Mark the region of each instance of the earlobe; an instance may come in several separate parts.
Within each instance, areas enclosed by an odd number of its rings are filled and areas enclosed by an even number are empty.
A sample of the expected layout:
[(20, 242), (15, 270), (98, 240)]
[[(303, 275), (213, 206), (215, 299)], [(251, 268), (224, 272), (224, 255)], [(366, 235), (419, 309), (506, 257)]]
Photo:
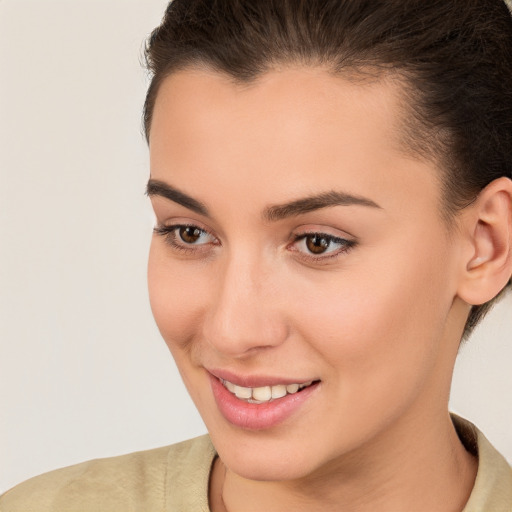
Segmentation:
[(463, 229), (466, 234), (469, 244), (463, 264), (462, 273), (458, 294), (467, 303), (473, 305), (480, 305), (494, 298), (507, 284), (512, 274), (512, 180), (502, 177), (490, 183), (479, 195), (476, 201), (469, 206), (463, 217)]

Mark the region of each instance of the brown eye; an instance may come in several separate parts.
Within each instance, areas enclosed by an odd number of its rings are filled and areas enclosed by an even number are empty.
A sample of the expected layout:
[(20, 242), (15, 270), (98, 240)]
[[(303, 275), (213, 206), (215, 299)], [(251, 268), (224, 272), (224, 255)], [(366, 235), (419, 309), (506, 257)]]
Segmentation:
[(209, 232), (195, 225), (186, 225), (175, 224), (171, 225), (156, 226), (154, 229), (155, 234), (163, 237), (164, 241), (174, 250), (182, 253), (199, 255), (203, 253), (214, 246), (220, 245), (219, 241)]
[(325, 233), (317, 232), (318, 233), (311, 232), (298, 235), (295, 235), (295, 240), (291, 247), (293, 251), (297, 252), (302, 259), (319, 263), (326, 262), (328, 260), (332, 261), (344, 254), (357, 245), (357, 241), (329, 235)]
[(196, 227), (190, 226), (181, 226), (179, 229), (179, 235), (181, 239), (185, 242), (189, 244), (193, 244), (198, 241), (201, 236), (203, 232), (202, 230)]
[(320, 254), (326, 251), (329, 247), (331, 240), (325, 237), (314, 234), (315, 235), (309, 235), (305, 237), (306, 246), (309, 251), (314, 254)]

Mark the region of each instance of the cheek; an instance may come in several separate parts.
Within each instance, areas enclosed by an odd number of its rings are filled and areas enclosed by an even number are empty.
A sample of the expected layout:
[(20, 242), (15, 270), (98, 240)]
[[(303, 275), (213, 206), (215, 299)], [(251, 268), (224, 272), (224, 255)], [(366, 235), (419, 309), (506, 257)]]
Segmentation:
[(334, 290), (329, 294), (324, 288), (324, 293), (301, 311), (294, 317), (305, 320), (297, 325), (301, 333), (301, 338), (308, 340), (334, 370), (341, 369), (344, 375), (352, 374), (356, 377), (360, 376), (367, 381), (367, 375), (376, 376), (384, 370), (392, 371), (405, 363), (414, 364), (413, 357), (419, 357), (426, 340), (420, 338), (427, 332), (427, 315), (415, 301), (414, 289), (407, 293), (402, 286), (400, 293), (393, 287), (376, 289), (366, 288), (362, 284), (354, 288), (345, 286), (344, 291)]
[(201, 319), (204, 301), (209, 285), (204, 280), (204, 273), (197, 273), (190, 268), (190, 264), (184, 264), (174, 259), (170, 259), (166, 253), (166, 249), (158, 240), (154, 240), (151, 245), (148, 266), (148, 285), (150, 302), (153, 315), (163, 338), (173, 353), (179, 348), (185, 349), (191, 343)]
[(419, 388), (434, 372), (443, 334), (443, 330), (451, 302), (446, 283), (447, 275), (446, 265), (440, 264), (441, 259), (425, 252), (420, 258), (422, 244), (412, 242), (415, 250), (405, 250), (398, 254), (390, 248), (384, 248), (369, 261), (360, 261), (352, 267), (319, 283), (316, 287), (308, 287), (306, 294), (299, 286), (293, 290), (293, 296), (298, 298), (293, 303), (297, 308), (293, 316), (302, 320), (297, 325), (301, 338), (308, 340), (321, 358), (329, 364), (335, 382), (347, 396), (358, 397), (365, 395), (378, 402), (388, 392), (408, 394)]

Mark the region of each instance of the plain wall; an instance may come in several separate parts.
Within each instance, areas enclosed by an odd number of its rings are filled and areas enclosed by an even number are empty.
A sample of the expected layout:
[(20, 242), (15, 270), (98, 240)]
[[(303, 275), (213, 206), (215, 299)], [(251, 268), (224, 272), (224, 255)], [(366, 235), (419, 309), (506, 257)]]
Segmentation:
[[(169, 444), (206, 431), (186, 392), (152, 318), (146, 290), (146, 261), (153, 220), (144, 190), (148, 174), (148, 154), (141, 132), (141, 111), (148, 80), (140, 64), (142, 41), (159, 21), (166, 4), (165, 0), (0, 0), (0, 492), (35, 474), (89, 459), (114, 455)], [(512, 462), (512, 405), (509, 398), (512, 387), (512, 301), (510, 297), (497, 307), (462, 352), (455, 374), (451, 409), (473, 420)]]

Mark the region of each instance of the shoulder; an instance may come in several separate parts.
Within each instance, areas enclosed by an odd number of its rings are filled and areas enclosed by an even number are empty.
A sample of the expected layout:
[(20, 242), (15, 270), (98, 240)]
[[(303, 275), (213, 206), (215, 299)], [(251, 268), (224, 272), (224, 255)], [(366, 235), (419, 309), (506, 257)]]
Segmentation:
[(169, 446), (112, 457), (92, 460), (50, 472), (30, 479), (16, 486), (0, 497), (0, 512), (7, 512), (92, 511), (164, 510), (168, 493), (179, 493), (180, 486), (175, 477), (202, 469), (208, 477), (214, 451), (208, 436), (202, 436)]

